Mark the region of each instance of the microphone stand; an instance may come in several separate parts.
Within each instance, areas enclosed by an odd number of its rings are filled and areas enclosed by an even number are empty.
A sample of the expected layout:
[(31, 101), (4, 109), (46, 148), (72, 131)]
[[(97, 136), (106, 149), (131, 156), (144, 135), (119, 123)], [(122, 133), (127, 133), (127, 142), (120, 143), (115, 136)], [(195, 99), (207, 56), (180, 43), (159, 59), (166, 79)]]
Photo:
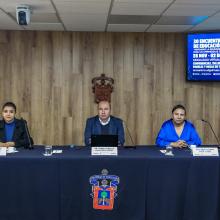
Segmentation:
[(25, 129), (28, 139), (29, 144), (28, 148), (31, 149), (33, 149), (32, 142), (31, 141), (30, 134), (28, 129), (26, 119), (25, 121), (22, 117), (21, 119), (22, 119), (24, 123)]
[(127, 146), (124, 148), (129, 148), (136, 149), (136, 145), (135, 145), (130, 132), (128, 128), (127, 123), (124, 122), (126, 121), (123, 121), (125, 125), (127, 132), (132, 144), (132, 146)]
[(213, 133), (218, 145), (217, 147), (220, 148), (220, 143), (218, 138), (210, 122), (206, 120), (202, 119), (201, 120), (201, 121), (208, 124), (212, 132)]

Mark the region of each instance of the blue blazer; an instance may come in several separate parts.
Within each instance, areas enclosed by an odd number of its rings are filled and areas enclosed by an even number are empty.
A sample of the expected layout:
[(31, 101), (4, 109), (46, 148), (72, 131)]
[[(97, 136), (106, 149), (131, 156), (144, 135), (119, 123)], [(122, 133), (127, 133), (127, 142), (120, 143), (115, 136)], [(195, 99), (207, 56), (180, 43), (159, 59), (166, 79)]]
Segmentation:
[[(84, 133), (84, 137), (85, 145), (88, 146), (91, 144), (91, 135), (97, 135), (101, 134), (101, 123), (100, 123), (98, 115), (94, 117), (92, 117), (87, 119), (86, 126)], [(124, 136), (124, 130), (122, 120), (113, 116), (109, 116), (111, 117), (109, 124), (109, 134), (116, 135), (118, 135), (119, 144), (122, 145), (123, 145), (125, 141)]]
[(171, 119), (164, 122), (160, 130), (156, 139), (156, 145), (161, 146), (159, 147), (164, 147), (172, 142), (175, 142), (179, 140), (184, 140), (189, 145), (201, 145), (201, 140), (193, 124), (190, 122), (186, 120), (185, 121), (184, 127), (182, 133), (179, 138), (176, 132), (173, 124), (172, 119)]

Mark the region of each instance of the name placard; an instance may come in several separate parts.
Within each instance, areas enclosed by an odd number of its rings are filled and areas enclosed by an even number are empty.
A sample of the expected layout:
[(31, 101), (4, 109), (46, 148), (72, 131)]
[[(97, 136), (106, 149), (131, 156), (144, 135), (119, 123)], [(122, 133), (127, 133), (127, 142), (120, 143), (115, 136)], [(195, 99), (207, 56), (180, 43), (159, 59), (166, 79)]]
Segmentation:
[(91, 155), (94, 156), (117, 156), (118, 154), (118, 148), (116, 147), (92, 147), (91, 151)]
[(197, 147), (192, 149), (193, 156), (219, 156), (218, 148), (208, 147), (203, 148), (205, 147)]
[(5, 147), (0, 147), (0, 156), (6, 156), (6, 154), (7, 148)]
[(62, 150), (53, 150), (53, 152), (52, 150), (53, 154), (60, 154), (64, 151)]

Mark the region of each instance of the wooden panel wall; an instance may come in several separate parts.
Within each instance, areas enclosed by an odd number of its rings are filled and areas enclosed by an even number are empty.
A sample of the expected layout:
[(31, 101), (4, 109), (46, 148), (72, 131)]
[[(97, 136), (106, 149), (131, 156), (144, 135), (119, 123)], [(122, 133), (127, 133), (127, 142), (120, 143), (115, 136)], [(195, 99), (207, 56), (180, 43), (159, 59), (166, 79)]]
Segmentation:
[[(163, 121), (170, 117), (172, 106), (179, 103), (184, 104), (188, 111), (188, 119), (194, 122), (202, 138), (204, 143), (216, 143), (208, 126), (197, 119), (203, 118), (209, 120), (220, 137), (220, 116), (219, 112), (220, 106), (220, 83), (201, 83), (185, 82), (185, 43), (183, 34), (145, 33), (98, 33), (50, 32), (5, 31), (0, 31), (0, 104), (10, 100), (16, 103), (18, 110), (17, 116), (27, 118), (33, 138), (37, 144), (83, 144), (83, 134), (86, 118), (96, 114), (96, 106), (93, 102), (91, 79), (103, 73), (115, 79), (115, 88), (112, 97), (112, 113), (117, 116), (123, 118), (130, 130), (136, 144), (153, 144), (157, 133)], [(126, 143), (132, 144), (127, 134)]]

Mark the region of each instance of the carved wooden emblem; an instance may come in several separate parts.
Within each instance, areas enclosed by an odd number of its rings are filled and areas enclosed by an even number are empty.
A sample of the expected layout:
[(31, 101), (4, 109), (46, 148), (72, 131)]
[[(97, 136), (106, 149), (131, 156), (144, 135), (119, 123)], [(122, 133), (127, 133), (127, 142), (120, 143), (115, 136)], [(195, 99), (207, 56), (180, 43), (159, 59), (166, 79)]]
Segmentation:
[(101, 74), (101, 76), (100, 77), (96, 77), (92, 79), (92, 83), (93, 85), (92, 90), (93, 88), (93, 92), (95, 95), (95, 99), (93, 100), (97, 103), (99, 103), (101, 101), (107, 101), (111, 102), (111, 94), (113, 91), (113, 86), (114, 82), (113, 78), (107, 77), (106, 78), (105, 74)]

